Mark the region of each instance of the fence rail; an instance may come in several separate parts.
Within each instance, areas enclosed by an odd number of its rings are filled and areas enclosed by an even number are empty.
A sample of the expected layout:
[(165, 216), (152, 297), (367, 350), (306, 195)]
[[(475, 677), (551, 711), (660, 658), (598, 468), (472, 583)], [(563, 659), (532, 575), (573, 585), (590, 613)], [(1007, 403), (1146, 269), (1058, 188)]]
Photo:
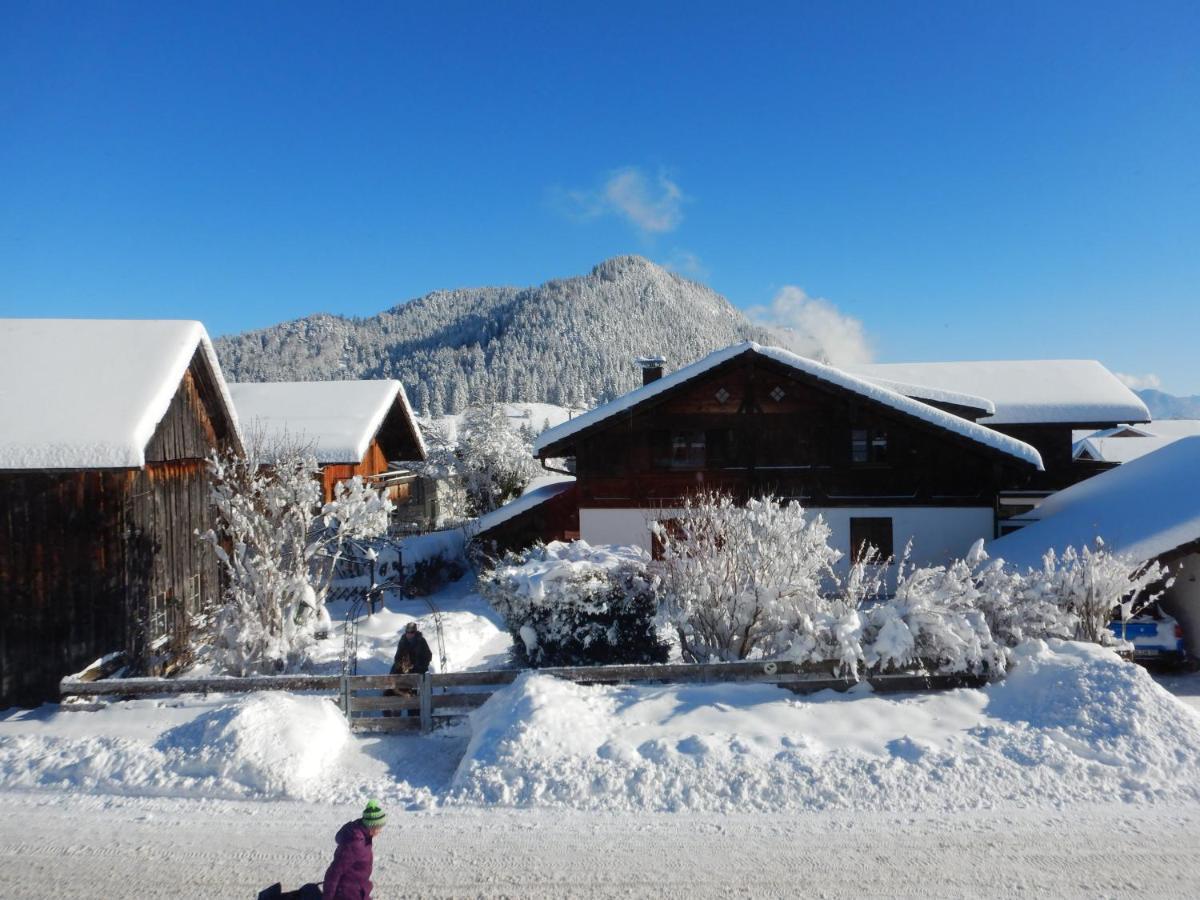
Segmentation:
[[(436, 723), (461, 718), (488, 700), (494, 692), (516, 680), (525, 670), (485, 670), (449, 673), (347, 676), (325, 675), (258, 676), (234, 678), (138, 678), (89, 681), (66, 677), (60, 684), (61, 697), (131, 697), (167, 694), (245, 692), (264, 690), (307, 691), (334, 695), (354, 730), (366, 732), (430, 731)], [(772, 684), (802, 695), (827, 690), (845, 691), (866, 681), (876, 692), (909, 692), (980, 686), (987, 682), (985, 676), (928, 674), (924, 670), (854, 676), (835, 674), (833, 664), (811, 665), (778, 660), (709, 664), (633, 665), (543, 668), (537, 672), (581, 684), (688, 683), (742, 682)]]

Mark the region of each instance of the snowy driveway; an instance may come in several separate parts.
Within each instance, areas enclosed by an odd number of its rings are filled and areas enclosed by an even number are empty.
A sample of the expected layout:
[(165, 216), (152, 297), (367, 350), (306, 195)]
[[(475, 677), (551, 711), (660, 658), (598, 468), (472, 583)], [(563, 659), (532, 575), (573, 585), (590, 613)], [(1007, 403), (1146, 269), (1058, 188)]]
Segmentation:
[[(1200, 877), (1200, 811), (1195, 807), (1075, 807), (1064, 813), (1040, 811), (971, 812), (937, 816), (824, 814), (758, 815), (672, 814), (603, 815), (541, 810), (394, 811), (376, 854), (376, 900), (404, 897), (911, 897), (930, 898), (1195, 896)], [(354, 811), (294, 803), (97, 797), (8, 792), (0, 794), (0, 896), (25, 900), (118, 897), (253, 898), (257, 890), (280, 878), (290, 887), (321, 876), (336, 827)]]

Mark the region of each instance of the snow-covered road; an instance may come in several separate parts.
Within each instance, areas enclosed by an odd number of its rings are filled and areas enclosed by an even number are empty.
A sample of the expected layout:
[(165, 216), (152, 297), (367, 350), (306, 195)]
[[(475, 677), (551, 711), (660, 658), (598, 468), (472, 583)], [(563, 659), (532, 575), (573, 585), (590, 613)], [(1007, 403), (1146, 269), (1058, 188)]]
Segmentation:
[[(393, 811), (376, 853), (376, 897), (703, 897), (732, 896), (1053, 897), (1195, 896), (1200, 882), (1200, 809), (1132, 806), (1074, 807), (1069, 812), (1023, 811), (961, 813), (949, 816), (856, 816), (847, 814), (739, 815), (687, 814), (602, 815), (540, 810)], [(336, 825), (355, 811), (285, 802), (204, 801), (7, 792), (0, 794), (0, 896), (8, 898), (187, 897), (248, 899), (269, 883), (282, 878), (288, 888), (321, 876)]]

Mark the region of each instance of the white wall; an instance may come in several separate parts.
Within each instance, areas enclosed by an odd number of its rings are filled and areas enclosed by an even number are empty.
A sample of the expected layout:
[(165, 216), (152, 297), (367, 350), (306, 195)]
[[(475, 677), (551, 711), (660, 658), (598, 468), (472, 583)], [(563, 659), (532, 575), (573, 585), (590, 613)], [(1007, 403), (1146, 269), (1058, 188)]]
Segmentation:
[[(948, 507), (840, 508), (809, 509), (810, 514), (820, 513), (831, 527), (830, 545), (843, 552), (843, 564), (847, 564), (850, 554), (850, 537), (849, 520), (853, 517), (890, 517), (893, 521), (894, 552), (899, 557), (910, 538), (913, 543), (912, 561), (917, 564), (942, 564), (963, 556), (978, 538), (991, 539), (993, 535), (993, 511), (991, 507), (979, 508)], [(669, 518), (678, 513), (674, 510), (612, 509), (581, 508), (580, 513), (581, 538), (592, 544), (637, 545), (650, 552), (651, 542), (648, 523), (653, 518)]]
[(1164, 611), (1178, 620), (1183, 628), (1185, 641), (1188, 651), (1194, 656), (1200, 656), (1200, 552), (1188, 556), (1170, 565), (1169, 570), (1176, 580), (1164, 596), (1160, 604)]

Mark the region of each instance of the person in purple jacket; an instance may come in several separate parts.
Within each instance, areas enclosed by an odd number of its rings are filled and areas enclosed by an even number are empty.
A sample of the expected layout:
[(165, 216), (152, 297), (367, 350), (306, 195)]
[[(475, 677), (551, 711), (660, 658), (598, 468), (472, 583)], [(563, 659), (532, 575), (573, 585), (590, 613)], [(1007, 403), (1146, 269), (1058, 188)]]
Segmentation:
[(334, 858), (325, 874), (322, 890), (323, 900), (370, 900), (372, 888), (371, 876), (373, 865), (373, 840), (386, 824), (386, 816), (377, 801), (372, 799), (368, 801), (361, 817), (342, 826), (335, 837), (336, 847)]

